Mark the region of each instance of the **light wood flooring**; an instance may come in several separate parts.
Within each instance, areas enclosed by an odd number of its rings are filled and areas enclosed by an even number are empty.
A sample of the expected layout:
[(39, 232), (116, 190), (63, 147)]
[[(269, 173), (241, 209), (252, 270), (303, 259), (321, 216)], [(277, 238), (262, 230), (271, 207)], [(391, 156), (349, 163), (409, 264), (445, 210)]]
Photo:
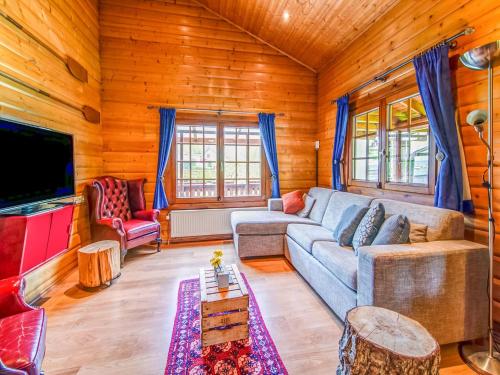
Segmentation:
[[(231, 243), (194, 246), (182, 246), (166, 249), (159, 253), (146, 249), (135, 250), (128, 256), (120, 278), (110, 287), (93, 293), (81, 290), (78, 286), (78, 271), (74, 271), (63, 281), (48, 292), (43, 306), (48, 314), (47, 351), (43, 366), (47, 375), (108, 375), (115, 374), (160, 375), (164, 373), (177, 302), (178, 283), (183, 279), (197, 277), (199, 268), (208, 264), (211, 253), (216, 247), (224, 250), (226, 263), (237, 262), (241, 271), (245, 273), (255, 294), (267, 327), (290, 374), (334, 374), (338, 362), (337, 345), (343, 329), (341, 322), (283, 258), (272, 258), (240, 262)], [(473, 374), (461, 361), (454, 345), (442, 348), (442, 374)]]

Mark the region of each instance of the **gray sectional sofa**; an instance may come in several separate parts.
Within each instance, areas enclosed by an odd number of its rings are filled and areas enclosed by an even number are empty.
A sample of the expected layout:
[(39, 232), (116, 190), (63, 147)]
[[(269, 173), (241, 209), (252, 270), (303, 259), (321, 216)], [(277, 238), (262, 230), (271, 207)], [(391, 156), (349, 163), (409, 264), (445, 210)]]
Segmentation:
[[(268, 211), (236, 211), (232, 213), (231, 220), (236, 250), (241, 258), (261, 256), (284, 255), (301, 275), (342, 320), (348, 310), (358, 305), (376, 305), (397, 311), (421, 322), (442, 345), (486, 336), (488, 307), (487, 292), (488, 264), (488, 250), (486, 246), (464, 240), (464, 216), (460, 213), (453, 211), (386, 199), (380, 199), (322, 188), (313, 188), (308, 192), (316, 201), (308, 218), (283, 213), (281, 200), (270, 199)], [(411, 224), (426, 229), (425, 242), (391, 245), (382, 245), (361, 247), (357, 256), (351, 247), (343, 247), (333, 240), (332, 232), (336, 226), (344, 209), (353, 204), (367, 206), (383, 203), (387, 215), (402, 214), (407, 216)]]

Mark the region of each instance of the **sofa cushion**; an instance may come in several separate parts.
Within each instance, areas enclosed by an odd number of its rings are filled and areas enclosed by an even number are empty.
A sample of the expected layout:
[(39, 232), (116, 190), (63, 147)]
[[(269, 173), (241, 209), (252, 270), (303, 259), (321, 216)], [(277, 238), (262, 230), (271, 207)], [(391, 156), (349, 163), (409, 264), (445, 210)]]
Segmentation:
[(427, 229), (427, 225), (426, 225), (415, 223), (410, 222), (410, 230), (409, 239), (410, 243), (417, 243), (426, 242)]
[(335, 191), (331, 197), (329, 201), (322, 221), (322, 225), (333, 232), (336, 228), (340, 220), (342, 214), (346, 208), (354, 204), (364, 207), (369, 207), (372, 198), (361, 195), (349, 193), (345, 192)]
[(359, 225), (369, 208), (361, 206), (356, 205), (352, 205), (345, 209), (341, 216), (340, 220), (333, 234), (334, 239), (342, 246), (351, 246), (354, 235)]
[(464, 239), (464, 217), (462, 213), (456, 211), (429, 206), (427, 206), (405, 202), (386, 199), (375, 199), (372, 204), (383, 203), (387, 215), (401, 214), (407, 216), (410, 222), (427, 225), (427, 241), (458, 239)]
[(283, 212), (289, 214), (295, 214), (301, 210), (305, 207), (303, 196), (304, 195), (301, 191), (297, 190), (298, 191), (293, 191), (289, 193), (284, 194), (282, 197), (283, 203)]
[(321, 226), (316, 225), (300, 224), (289, 224), (287, 230), (287, 235), (308, 252), (311, 253), (313, 245), (315, 241), (334, 241), (332, 232), (328, 230)]
[(305, 217), (309, 217), (309, 215), (316, 201), (316, 199), (312, 197), (307, 194), (304, 194), (303, 198), (304, 202), (304, 208), (297, 212), (297, 216), (305, 218)]
[(46, 317), (44, 309), (37, 309), (13, 315), (0, 319), (0, 350), (0, 358), (4, 364), (8, 367), (25, 371), (29, 375), (34, 374), (38, 374), (41, 368), (42, 362), (45, 352), (45, 343)]
[(353, 240), (352, 245), (356, 253), (359, 247), (364, 246), (370, 245), (376, 237), (379, 230), (381, 226), (384, 221), (385, 215), (385, 210), (383, 205), (381, 203), (371, 206), (366, 214), (362, 219), (360, 223), (355, 232)]
[(234, 233), (243, 234), (285, 234), (289, 224), (296, 223), (319, 225), (310, 219), (298, 217), (297, 215), (286, 214), (280, 211), (235, 211), (231, 213), (231, 225)]
[(318, 223), (321, 223), (327, 206), (330, 199), (333, 193), (333, 190), (324, 188), (314, 187), (310, 189), (308, 194), (313, 198), (317, 200), (316, 201), (309, 215), (309, 218)]
[(410, 225), (409, 221), (407, 217), (403, 215), (393, 215), (384, 221), (377, 235), (373, 241), (371, 245), (384, 245), (401, 244), (409, 242)]
[(132, 219), (127, 221), (123, 222), (123, 224), (126, 234), (127, 240), (132, 240), (145, 235), (158, 231), (160, 225), (156, 222), (147, 221), (135, 219)]
[(312, 255), (326, 268), (331, 272), (348, 287), (354, 290), (357, 290), (357, 276), (358, 260), (352, 248), (340, 246), (337, 242), (332, 242), (318, 241), (314, 243), (312, 250)]

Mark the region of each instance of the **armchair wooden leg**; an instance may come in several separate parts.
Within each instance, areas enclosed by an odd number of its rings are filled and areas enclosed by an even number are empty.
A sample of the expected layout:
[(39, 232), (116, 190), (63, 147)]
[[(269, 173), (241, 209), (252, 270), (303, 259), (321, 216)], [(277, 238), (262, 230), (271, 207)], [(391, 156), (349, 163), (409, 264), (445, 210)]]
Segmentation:
[(156, 240), (157, 244), (157, 252), (160, 252), (161, 250), (161, 245), (162, 241), (161, 238), (159, 238)]
[(123, 268), (124, 264), (125, 257), (127, 253), (127, 250), (122, 250), (120, 256), (120, 267)]

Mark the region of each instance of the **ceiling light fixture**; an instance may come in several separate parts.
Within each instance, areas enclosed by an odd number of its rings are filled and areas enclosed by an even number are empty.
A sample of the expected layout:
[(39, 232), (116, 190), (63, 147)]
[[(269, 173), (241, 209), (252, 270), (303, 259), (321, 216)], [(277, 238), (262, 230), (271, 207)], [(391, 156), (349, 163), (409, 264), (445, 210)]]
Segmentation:
[(288, 21), (290, 17), (290, 14), (289, 13), (286, 9), (283, 14), (283, 17), (284, 21)]

